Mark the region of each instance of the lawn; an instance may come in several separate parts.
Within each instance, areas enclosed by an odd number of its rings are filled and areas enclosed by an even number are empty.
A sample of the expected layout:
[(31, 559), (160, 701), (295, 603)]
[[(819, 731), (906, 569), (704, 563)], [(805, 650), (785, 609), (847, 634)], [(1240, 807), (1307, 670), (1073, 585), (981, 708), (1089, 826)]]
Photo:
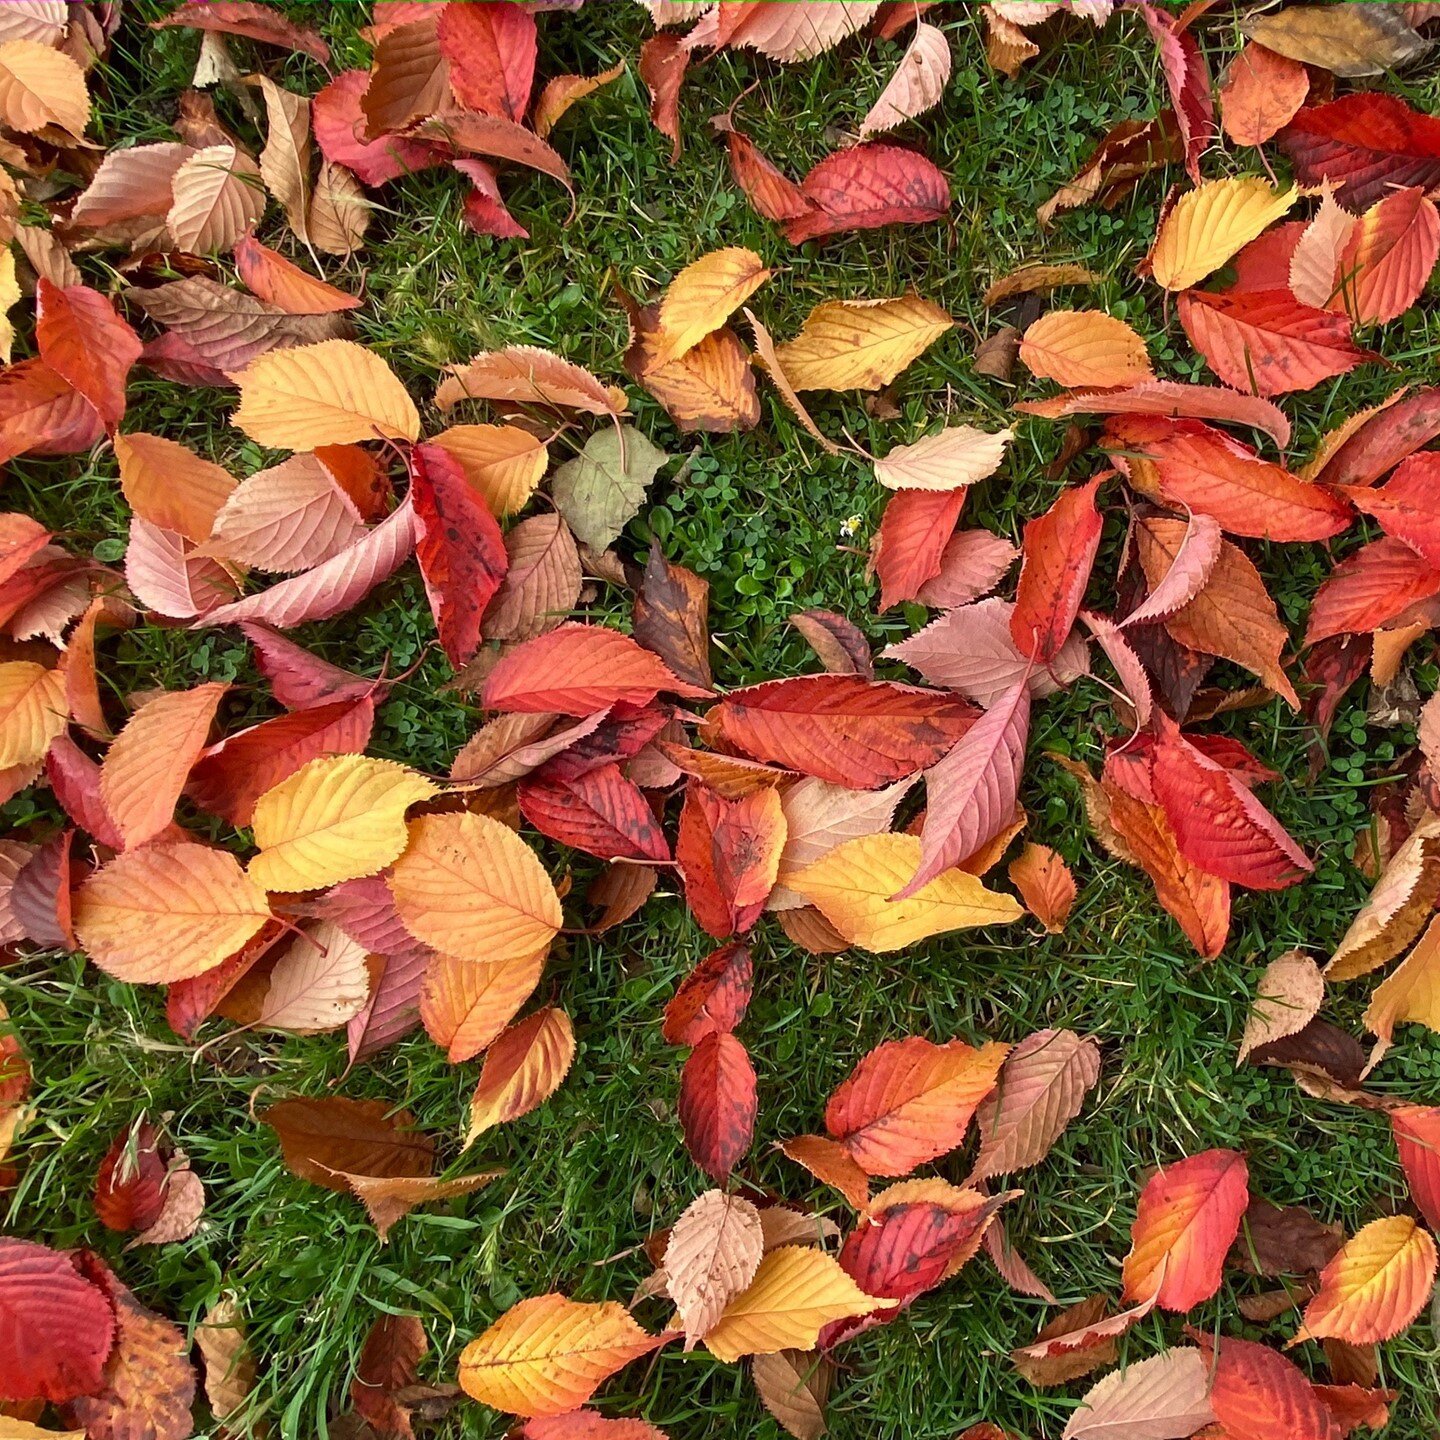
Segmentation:
[[(561, 1092), (531, 1116), (486, 1135), (468, 1158), (509, 1172), (478, 1196), (416, 1212), (381, 1246), (357, 1204), (294, 1179), (250, 1107), (280, 1093), (377, 1097), (409, 1108), (453, 1156), (476, 1064), (453, 1066), (419, 1033), (347, 1075), (342, 1040), (236, 1036), (208, 1026), (198, 1055), (166, 1028), (159, 992), (111, 982), (78, 956), (26, 955), (0, 969), (0, 991), (35, 1067), (39, 1118), (24, 1140), (19, 1186), (0, 1200), (4, 1230), (102, 1251), (144, 1302), (192, 1326), (225, 1287), (240, 1291), (261, 1365), (254, 1420), (287, 1440), (325, 1436), (376, 1311), (419, 1313), (433, 1341), (426, 1376), (452, 1381), (459, 1348), (517, 1299), (556, 1288), (583, 1299), (628, 1298), (650, 1268), (637, 1247), (707, 1186), (684, 1150), (674, 1107), (681, 1052), (662, 1043), (657, 1017), (679, 978), (713, 946), (666, 883), (637, 918), (603, 936), (562, 938), (544, 984), (575, 1020), (579, 1056)], [(1098, 33), (1081, 24), (1012, 83), (986, 66), (980, 17), (957, 3), (936, 12), (956, 55), (942, 108), (901, 132), (946, 169), (957, 199), (949, 221), (791, 247), (744, 202), (707, 119), (732, 106), (760, 148), (799, 174), (858, 124), (906, 43), (861, 38), (802, 66), (726, 52), (692, 71), (681, 106), (686, 153), (672, 166), (633, 65), (650, 23), (639, 5), (594, 0), (579, 14), (544, 17), (541, 73), (593, 73), (623, 58), (630, 73), (576, 106), (552, 138), (575, 172), (576, 214), (553, 181), (515, 173), (506, 200), (532, 238), (495, 241), (465, 227), (459, 178), (438, 170), (387, 186), (365, 253), (326, 277), (367, 295), (357, 334), (391, 363), (424, 409), (442, 365), (508, 343), (545, 346), (618, 381), (627, 328), (613, 286), (648, 298), (703, 252), (743, 244), (782, 270), (757, 300), (771, 333), (789, 336), (819, 299), (920, 293), (951, 311), (958, 327), (905, 373), (894, 397), (903, 418), (875, 420), (854, 395), (817, 397), (821, 427), (879, 448), (913, 438), (942, 413), (994, 430), (1036, 385), (977, 376), (971, 351), (995, 324), (979, 298), (990, 281), (1028, 259), (1079, 260), (1107, 277), (1086, 300), (1141, 329), (1161, 374), (1200, 380), (1202, 366), (1135, 266), (1150, 244), (1166, 179), (1152, 176), (1115, 212), (1076, 211), (1042, 233), (1033, 214), (1113, 123), (1165, 103), (1153, 42), (1133, 15)], [(1234, 1055), (1260, 966), (1291, 946), (1327, 953), (1368, 888), (1350, 860), (1374, 786), (1415, 735), (1368, 723), (1365, 683), (1342, 706), (1318, 780), (1307, 783), (1308, 726), (1279, 702), (1231, 717), (1230, 729), (1285, 776), (1266, 801), (1317, 862), (1310, 882), (1273, 896), (1238, 891), (1231, 941), (1218, 962), (1200, 964), (1143, 879), (1110, 859), (1085, 832), (1076, 786), (1043, 752), (1097, 761), (1117, 722), (1100, 685), (1086, 681), (1039, 707), (1024, 791), (1031, 836), (1062, 851), (1082, 886), (1066, 932), (1047, 938), (1034, 923), (886, 955), (807, 956), (767, 920), (755, 932), (756, 998), (742, 1031), (760, 1077), (758, 1140), (741, 1177), (844, 1218), (840, 1201), (770, 1149), (769, 1141), (816, 1128), (828, 1092), (877, 1041), (908, 1034), (1015, 1041), (1041, 1026), (1068, 1026), (1103, 1043), (1102, 1084), (1010, 1213), (1011, 1236), (1064, 1302), (1114, 1288), (1145, 1170), (1211, 1146), (1244, 1149), (1256, 1191), (1354, 1228), (1396, 1206), (1405, 1188), (1383, 1116), (1306, 1099), (1283, 1070), (1237, 1070)], [(855, 620), (878, 648), (925, 622), (919, 606), (880, 615), (863, 559), (885, 495), (865, 464), (823, 455), (767, 389), (761, 424), (747, 436), (681, 437), (656, 403), (631, 386), (637, 425), (677, 458), (618, 547), (641, 562), (652, 544), (710, 581), (717, 683), (727, 687), (815, 668), (788, 616), (821, 605)], [(901, 1317), (844, 1348), (830, 1415), (836, 1440), (941, 1440), (985, 1419), (1032, 1438), (1057, 1436), (1085, 1385), (1035, 1391), (1004, 1358), (1044, 1323), (1048, 1308), (1010, 1292), (983, 1259)], [(162, 1115), (208, 1187), (206, 1221), (190, 1242), (129, 1252), (95, 1222), (90, 1195), (100, 1155), (141, 1109)], [(626, 1370), (602, 1392), (606, 1414), (642, 1414), (676, 1440), (782, 1434), (758, 1404), (744, 1369), (672, 1346)], [(194, 32), (144, 29), (167, 6), (134, 3), (94, 86), (100, 144), (165, 138), (200, 44)], [(102, 673), (119, 693), (227, 679), (226, 729), (277, 712), (235, 632), (142, 626), (109, 642)], [(115, 562), (129, 525), (111, 450), (12, 464), (6, 504), (61, 530), (70, 549)], [(403, 671), (419, 660), (434, 630), (413, 566), (350, 614), (295, 637), (351, 669)], [(1287, 401), (1301, 457), (1330, 425), (1406, 381), (1440, 381), (1440, 311), (1423, 303), (1387, 329), (1382, 349), (1401, 371), (1363, 370)], [(433, 650), (381, 708), (372, 751), (442, 774), (479, 712), (445, 687), (449, 668)], [(227, 402), (135, 371), (125, 426), (179, 439), (242, 475), (274, 460), (226, 425)], [(1064, 483), (1045, 479), (1062, 427), (1022, 420), (1005, 469), (979, 487), (966, 519), (1012, 536)], [(1426, 1322), (1382, 1352), (1382, 1378), (1405, 1395), (1388, 1432), (1396, 1440), (1431, 1440), (1440, 1424), (1436, 1333)], [(1323, 546), (1251, 547), (1287, 619), (1298, 622), (1332, 561)], [(1440, 1097), (1440, 1036), (1409, 1026), (1374, 1079), (1376, 1089), (1431, 1103)], [(294, 5), (291, 12), (324, 31), (341, 65), (368, 65), (363, 6)], [(235, 42), (236, 53), (307, 94), (325, 81), (313, 61)], [(1180, 1337), (1180, 1320), (1148, 1319), (1123, 1341), (1122, 1355), (1141, 1359)], [(436, 1433), (499, 1437), (504, 1418), (466, 1403)], [(1229, 1325), (1252, 1282), (1234, 1276), (1191, 1322)], [(6, 806), (7, 827), (39, 829), (57, 816), (41, 789)], [(1423, 110), (1440, 109), (1440, 81), (1383, 81)], [(592, 617), (625, 622), (629, 596), (602, 584)], [(1254, 169), (1254, 151), (1215, 151), (1207, 176)], [(1222, 61), (1238, 39), (1223, 10), (1203, 31)], [(1428, 639), (1414, 677), (1426, 695), (1438, 680)], [(261, 138), (224, 96), (220, 111), (257, 149)], [(1096, 577), (1114, 576), (1119, 531), (1108, 535)], [(116, 278), (97, 257), (82, 266), (102, 290)], [(1359, 998), (1326, 1013), (1358, 1029)], [(939, 1167), (956, 1182), (968, 1173), (963, 1154)], [(578, 884), (594, 864), (572, 856)]]

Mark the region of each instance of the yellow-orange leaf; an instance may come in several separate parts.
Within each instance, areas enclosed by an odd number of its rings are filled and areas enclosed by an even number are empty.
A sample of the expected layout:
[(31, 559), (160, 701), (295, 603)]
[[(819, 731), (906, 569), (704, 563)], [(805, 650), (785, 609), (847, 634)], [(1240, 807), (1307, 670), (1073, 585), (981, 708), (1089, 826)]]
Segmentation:
[(788, 886), (814, 905), (848, 942), (876, 952), (900, 949), (943, 932), (1012, 921), (1025, 913), (1012, 897), (987, 890), (979, 879), (958, 869), (946, 870), (906, 900), (894, 901), (890, 898), (909, 883), (920, 864), (920, 839), (906, 834), (884, 833), (860, 838), (842, 844), (788, 880)]
[(518, 426), (478, 424), (452, 426), (427, 442), (445, 449), (460, 466), (470, 484), (478, 491), (493, 514), (502, 518), (523, 508), (543, 477), (548, 463), (548, 452), (544, 441)]
[(194, 842), (165, 843), (123, 853), (85, 880), (75, 896), (74, 927), (82, 948), (106, 972), (130, 983), (170, 983), (200, 975), (220, 964), (257, 934), (271, 914), (265, 892), (246, 876), (232, 855)]
[(1321, 1271), (1319, 1290), (1305, 1309), (1302, 1326), (1292, 1343), (1307, 1339), (1333, 1338), (1354, 1345), (1370, 1345), (1389, 1340), (1407, 1328), (1425, 1306), (1435, 1282), (1438, 1256), (1433, 1238), (1409, 1216), (1394, 1216), (1375, 1221), (1361, 1229)]
[(469, 1126), (464, 1143), (468, 1147), (483, 1131), (521, 1117), (538, 1107), (558, 1089), (574, 1060), (575, 1044), (572, 1023), (564, 1011), (551, 1006), (525, 1018), (496, 1039), (487, 1052), (471, 1105)]
[(866, 1295), (830, 1255), (810, 1246), (783, 1246), (764, 1256), (750, 1285), (730, 1302), (704, 1340), (705, 1346), (721, 1361), (733, 1362), (747, 1355), (774, 1353), (783, 1349), (813, 1349), (822, 1328), (830, 1322), (892, 1308), (899, 1302)]
[(435, 403), (443, 412), (465, 399), (481, 399), (579, 410), (589, 414), (618, 416), (626, 412), (629, 403), (623, 390), (606, 386), (587, 370), (548, 351), (532, 346), (516, 346), (480, 353), (463, 365), (446, 366), (447, 377), (436, 390)]
[(255, 842), (261, 853), (249, 862), (249, 876), (268, 891), (301, 891), (315, 889), (379, 872), (396, 859), (407, 843), (405, 812), (410, 805), (433, 797), (436, 788), (423, 777), (397, 763), (356, 755), (335, 755), (315, 758), (257, 800), (252, 821)]
[(55, 124), (77, 137), (82, 136), (90, 117), (90, 102), (82, 69), (70, 55), (34, 40), (17, 38), (0, 45), (0, 123), (12, 130), (29, 134)]
[(548, 81), (535, 104), (531, 117), (534, 130), (543, 138), (547, 137), (559, 121), (576, 102), (619, 78), (626, 68), (624, 60), (593, 76), (569, 75), (557, 76)]
[(1365, 1027), (1379, 1038), (1374, 1060), (1389, 1046), (1395, 1025), (1408, 1022), (1422, 1024), (1440, 1033), (1440, 919), (1433, 920), (1401, 965), (1380, 984), (1374, 992), (1364, 1017)]
[(533, 955), (496, 963), (435, 955), (427, 969), (420, 997), (420, 1016), (426, 1032), (454, 1064), (470, 1059), (488, 1047), (511, 1021), (539, 983), (549, 942)]
[(238, 483), (223, 467), (203, 459), (181, 443), (142, 431), (115, 436), (114, 447), (119, 467), (122, 492), (135, 513), (153, 525), (176, 532), (198, 545), (208, 538), (217, 516)]
[(1143, 339), (1126, 322), (1099, 310), (1050, 312), (1034, 322), (1022, 336), (1018, 357), (1034, 374), (1066, 386), (1122, 386), (1153, 378), (1153, 373)]
[(618, 1302), (582, 1303), (554, 1293), (519, 1302), (463, 1349), (459, 1365), (459, 1384), (469, 1396), (502, 1411), (527, 1417), (558, 1415), (579, 1408), (605, 1379), (661, 1342), (646, 1333)]
[(128, 848), (135, 848), (160, 834), (170, 823), (191, 767), (196, 763), (205, 745), (218, 705), (228, 686), (209, 682), (187, 691), (160, 694), (132, 715), (106, 753), (100, 772), (99, 796)]
[(1049, 847), (1031, 842), (1026, 845), (1020, 856), (1013, 860), (1008, 868), (1009, 877), (1020, 893), (1027, 907), (1051, 934), (1062, 932), (1078, 893), (1075, 880), (1063, 857)]
[(68, 719), (65, 678), (62, 672), (31, 661), (0, 662), (0, 769), (33, 764), (42, 759), (52, 742), (66, 727)]
[(495, 964), (531, 957), (545, 949), (563, 922), (559, 897), (534, 852), (514, 832), (496, 820), (472, 813), (423, 816), (411, 823), (409, 845), (389, 879), (401, 920), (419, 940), (448, 955)]
[(1212, 180), (1182, 195), (1163, 220), (1151, 258), (1154, 280), (1166, 289), (1176, 291), (1191, 288), (1219, 268), (1292, 208), (1299, 195), (1298, 188), (1280, 192), (1260, 177), (1248, 176)]
[(671, 283), (659, 307), (658, 328), (652, 339), (652, 365), (660, 366), (686, 353), (707, 335), (716, 330), (772, 275), (759, 256), (749, 249), (733, 247), (709, 253), (684, 268)]
[(812, 310), (796, 338), (777, 347), (774, 358), (795, 391), (822, 389), (841, 390), (853, 389), (876, 390), (889, 383), (954, 324), (949, 314), (938, 306), (912, 293), (892, 299), (824, 301)]
[(256, 360), (236, 377), (242, 400), (231, 421), (263, 447), (308, 450), (324, 445), (357, 443), (384, 437), (414, 441), (419, 435), (419, 416), (399, 379), (379, 355), (356, 342), (336, 339), (294, 348), (273, 351)]

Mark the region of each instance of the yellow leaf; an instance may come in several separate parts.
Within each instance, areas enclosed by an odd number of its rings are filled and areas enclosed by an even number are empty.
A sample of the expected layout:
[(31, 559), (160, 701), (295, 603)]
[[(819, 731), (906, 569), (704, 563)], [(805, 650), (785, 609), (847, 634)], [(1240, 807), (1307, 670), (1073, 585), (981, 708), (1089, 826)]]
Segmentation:
[(942, 308), (912, 293), (894, 299), (826, 301), (815, 307), (807, 318), (798, 337), (777, 347), (774, 357), (795, 391), (822, 389), (878, 389), (887, 384), (952, 327), (953, 321)]
[(395, 866), (389, 882), (402, 921), (418, 939), (447, 955), (497, 964), (532, 956), (547, 946), (563, 922), (559, 897), (534, 852), (510, 828), (486, 816), (459, 813), (423, 816), (410, 824), (410, 844)]
[(384, 437), (414, 441), (419, 435), (419, 418), (415, 407), (398, 378), (378, 355), (356, 342), (338, 339), (271, 352), (259, 358), (236, 377), (242, 401), (231, 420), (261, 446), (307, 451), (323, 445), (358, 443)]
[(46, 1429), (17, 1418), (0, 1415), (0, 1440), (86, 1440), (86, 1430), (77, 1430), (57, 1431)]
[(6, 247), (0, 254), (0, 364), (10, 365), (14, 339), (14, 328), (8, 313), (22, 296), (16, 275), (15, 255), (13, 249)]
[(909, 883), (920, 863), (920, 839), (899, 833), (882, 833), (847, 841), (789, 879), (788, 885), (814, 905), (848, 942), (876, 952), (896, 950), (948, 931), (1016, 920), (1025, 912), (1011, 896), (988, 891), (977, 877), (957, 869), (946, 870), (906, 900), (893, 901), (889, 898)]
[(430, 781), (397, 763), (352, 754), (316, 758), (261, 796), (255, 804), (252, 823), (255, 842), (261, 853), (249, 861), (249, 876), (268, 891), (293, 892), (320, 888), (379, 872), (394, 861), (407, 844), (405, 810), (437, 793)]
[(647, 1334), (617, 1302), (582, 1303), (554, 1293), (519, 1302), (464, 1348), (459, 1361), (459, 1384), (469, 1396), (499, 1410), (526, 1417), (562, 1415), (584, 1404), (603, 1380), (655, 1347), (659, 1340)]
[(0, 662), (0, 769), (36, 763), (43, 758), (51, 743), (66, 728), (68, 717), (64, 674), (31, 661)]
[(170, 983), (200, 975), (220, 964), (257, 934), (270, 915), (267, 897), (228, 853), (190, 842), (177, 842), (124, 852), (93, 874), (80, 886), (75, 898), (74, 927), (81, 946), (102, 970), (129, 983)]
[(948, 491), (972, 484), (993, 474), (1003, 460), (1005, 450), (1014, 435), (1007, 429), (991, 434), (966, 425), (947, 427), (912, 444), (894, 447), (884, 458), (875, 462), (875, 477), (888, 488)]
[(821, 1329), (831, 1322), (894, 1307), (899, 1302), (866, 1295), (830, 1255), (810, 1246), (785, 1246), (766, 1254), (748, 1288), (730, 1301), (714, 1328), (705, 1336), (704, 1344), (720, 1361), (733, 1362), (747, 1355), (773, 1353), (786, 1349), (813, 1349)]
[(219, 512), (236, 487), (238, 482), (222, 467), (200, 457), (184, 445), (143, 431), (114, 436), (114, 448), (119, 467), (122, 492), (135, 513), (153, 525), (178, 533), (198, 545), (207, 540)]
[(128, 848), (135, 848), (158, 836), (170, 823), (190, 770), (203, 751), (215, 713), (228, 686), (211, 682), (187, 691), (161, 693), (134, 713), (112, 743), (102, 762), (99, 783), (100, 799)]
[(549, 457), (544, 441), (517, 426), (485, 424), (452, 426), (427, 442), (445, 449), (460, 466), (470, 484), (478, 491), (496, 518), (502, 518), (523, 508), (545, 474)]
[(745, 248), (734, 247), (711, 252), (683, 269), (672, 282), (660, 304), (657, 330), (653, 337), (651, 364), (658, 367), (683, 355), (726, 321), (772, 274), (757, 254)]
[(1032, 324), (1022, 337), (1018, 357), (1034, 374), (1066, 386), (1120, 386), (1154, 378), (1144, 341), (1126, 322), (1100, 311), (1060, 311), (1051, 311)]
[(77, 137), (82, 136), (90, 117), (90, 102), (83, 72), (72, 56), (36, 41), (21, 39), (0, 44), (0, 123), (9, 129), (29, 134), (55, 124)]
[(1280, 193), (1260, 177), (1248, 176), (1209, 181), (1182, 195), (1166, 216), (1160, 228), (1151, 257), (1153, 277), (1164, 288), (1175, 291), (1191, 288), (1219, 268), (1291, 208), (1300, 194), (1296, 188)]
[(1437, 1266), (1437, 1250), (1433, 1238), (1409, 1216), (1393, 1216), (1371, 1222), (1350, 1239), (1321, 1272), (1319, 1290), (1304, 1311), (1303, 1323), (1292, 1344), (1308, 1339), (1333, 1338), (1355, 1345), (1372, 1345), (1389, 1340), (1408, 1327), (1423, 1309), (1434, 1286)]

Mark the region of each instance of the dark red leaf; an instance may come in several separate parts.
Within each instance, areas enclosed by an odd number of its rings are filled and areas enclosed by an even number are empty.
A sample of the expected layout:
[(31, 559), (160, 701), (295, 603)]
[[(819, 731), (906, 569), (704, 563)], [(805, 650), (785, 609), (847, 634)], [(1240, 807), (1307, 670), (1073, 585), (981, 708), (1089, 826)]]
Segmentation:
[(164, 1206), (167, 1178), (167, 1166), (159, 1151), (159, 1133), (149, 1121), (142, 1120), (140, 1124), (118, 1135), (104, 1156), (98, 1171), (94, 1201), (97, 1216), (108, 1229), (121, 1232), (146, 1230), (158, 1219)]
[(669, 861), (670, 853), (661, 825), (642, 791), (625, 777), (617, 764), (609, 763), (577, 774), (551, 773), (549, 769), (521, 780), (516, 795), (523, 816), (541, 833), (558, 842), (606, 859)]
[(732, 1032), (744, 1016), (751, 997), (753, 969), (749, 947), (738, 941), (723, 946), (710, 954), (687, 975), (666, 1007), (662, 1023), (662, 1037), (671, 1045), (697, 1046), (707, 1035)]

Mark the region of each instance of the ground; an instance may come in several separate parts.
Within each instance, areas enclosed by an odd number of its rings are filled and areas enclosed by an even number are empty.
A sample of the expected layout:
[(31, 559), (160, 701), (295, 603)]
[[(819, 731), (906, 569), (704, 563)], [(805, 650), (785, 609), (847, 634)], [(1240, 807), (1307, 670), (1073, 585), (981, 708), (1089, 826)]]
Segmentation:
[[(562, 1091), (534, 1115), (486, 1136), (467, 1160), (510, 1172), (478, 1196), (412, 1215), (382, 1247), (355, 1202), (292, 1179), (250, 1106), (278, 1093), (369, 1095), (407, 1106), (458, 1155), (457, 1134), (477, 1065), (451, 1066), (419, 1035), (346, 1076), (337, 1038), (218, 1040), (196, 1057), (166, 1029), (157, 993), (110, 982), (77, 957), (27, 958), (0, 972), (0, 989), (35, 1064), (40, 1115), (0, 1218), (7, 1230), (102, 1250), (146, 1302), (192, 1325), (226, 1284), (240, 1290), (262, 1361), (257, 1407), (281, 1437), (324, 1436), (375, 1310), (419, 1312), (434, 1342), (427, 1375), (452, 1380), (459, 1347), (517, 1299), (556, 1287), (584, 1299), (627, 1298), (648, 1268), (635, 1248), (704, 1188), (673, 1115), (681, 1053), (661, 1043), (657, 1015), (680, 977), (711, 945), (669, 892), (616, 932), (559, 946), (544, 987), (575, 1018), (579, 1058)], [(958, 328), (902, 377), (899, 421), (873, 421), (854, 397), (816, 397), (822, 426), (881, 447), (912, 438), (942, 412), (995, 429), (1034, 382), (1005, 385), (974, 374), (969, 355), (990, 324), (979, 299), (989, 280), (1032, 258), (1079, 260), (1109, 277), (1089, 299), (1141, 328), (1163, 374), (1200, 378), (1179, 326), (1131, 270), (1147, 249), (1165, 182), (1156, 176), (1115, 213), (1076, 212), (1042, 234), (1033, 213), (1109, 125), (1162, 103), (1155, 49), (1136, 17), (1065, 30), (1063, 44), (1011, 83), (986, 68), (979, 16), (951, 4), (938, 13), (956, 51), (955, 75), (939, 114), (902, 132), (947, 169), (957, 198), (950, 221), (791, 248), (746, 206), (706, 120), (738, 100), (742, 124), (775, 160), (798, 174), (854, 131), (905, 43), (856, 39), (824, 59), (786, 69), (741, 53), (701, 66), (682, 103), (686, 151), (677, 165), (650, 124), (633, 61), (650, 25), (638, 5), (592, 0), (581, 15), (543, 19), (541, 73), (594, 72), (623, 57), (631, 72), (571, 111), (553, 139), (574, 169), (578, 210), (544, 177), (506, 176), (505, 189), (530, 241), (481, 239), (462, 224), (459, 178), (437, 171), (388, 186), (364, 257), (328, 278), (368, 293), (359, 331), (427, 402), (441, 366), (497, 344), (536, 343), (618, 378), (626, 328), (612, 285), (649, 297), (687, 262), (720, 245), (749, 245), (782, 270), (757, 300), (772, 334), (787, 336), (818, 299), (918, 291), (951, 310)], [(1372, 785), (1414, 734), (1367, 725), (1364, 684), (1340, 710), (1326, 767), (1307, 783), (1307, 726), (1278, 702), (1234, 719), (1232, 729), (1287, 777), (1266, 798), (1318, 863), (1310, 883), (1274, 896), (1238, 892), (1231, 942), (1218, 962), (1200, 965), (1143, 880), (1106, 857), (1084, 830), (1075, 786), (1043, 752), (1096, 760), (1113, 719), (1097, 684), (1040, 706), (1024, 791), (1033, 837), (1057, 847), (1075, 868), (1082, 896), (1063, 936), (1021, 926), (885, 956), (808, 957), (766, 922), (756, 936), (757, 998), (741, 1031), (760, 1074), (761, 1120), (743, 1178), (842, 1216), (837, 1199), (769, 1149), (769, 1141), (817, 1127), (827, 1093), (874, 1043), (903, 1034), (1015, 1040), (1041, 1026), (1072, 1026), (1104, 1045), (1102, 1085), (1011, 1212), (1012, 1236), (1063, 1300), (1116, 1289), (1140, 1180), (1147, 1168), (1215, 1145), (1244, 1148), (1257, 1192), (1355, 1227), (1398, 1204), (1405, 1188), (1383, 1118), (1306, 1099), (1283, 1071), (1235, 1070), (1234, 1053), (1260, 965), (1294, 945), (1325, 953), (1366, 890), (1350, 859)], [(913, 606), (880, 617), (862, 557), (884, 497), (865, 465), (823, 456), (767, 391), (761, 424), (748, 436), (685, 438), (634, 388), (638, 425), (689, 465), (619, 542), (641, 560), (651, 542), (710, 581), (718, 682), (728, 686), (814, 667), (786, 617), (816, 604), (850, 615), (879, 646), (924, 622)], [(1085, 1385), (1036, 1392), (1004, 1360), (1047, 1316), (978, 1261), (895, 1323), (846, 1347), (830, 1414), (836, 1440), (940, 1440), (986, 1419), (1029, 1437), (1056, 1437)], [(100, 1154), (141, 1108), (164, 1115), (210, 1192), (205, 1224), (189, 1243), (128, 1253), (94, 1221), (90, 1195)], [(744, 1369), (672, 1346), (605, 1387), (606, 1414), (642, 1414), (678, 1440), (781, 1433), (759, 1407)], [(194, 33), (143, 29), (165, 6), (133, 4), (97, 86), (102, 144), (164, 138), (199, 45)], [(232, 679), (226, 726), (275, 711), (234, 632), (141, 628), (111, 643), (104, 673), (119, 691)], [(13, 465), (7, 503), (63, 530), (70, 547), (115, 561), (127, 531), (113, 454)], [(1327, 426), (1406, 380), (1440, 379), (1440, 313), (1421, 304), (1382, 338), (1397, 373), (1368, 369), (1287, 402), (1301, 456)], [(409, 667), (433, 632), (413, 569), (346, 616), (298, 637), (358, 670)], [(382, 708), (375, 750), (438, 773), (477, 723), (476, 710), (440, 689), (449, 672), (433, 654)], [(270, 460), (225, 424), (228, 400), (139, 377), (125, 426), (162, 432), (245, 474)], [(1059, 427), (1025, 421), (1002, 474), (981, 487), (966, 520), (1011, 534), (1049, 503)], [(1429, 1440), (1437, 1426), (1436, 1335), (1425, 1322), (1383, 1352), (1384, 1379), (1405, 1393), (1389, 1435)], [(1330, 560), (1322, 546), (1253, 551), (1296, 631)], [(1408, 1026), (1375, 1085), (1418, 1101), (1440, 1098), (1440, 1037)], [(365, 64), (362, 6), (291, 6), (328, 35), (340, 64)], [(313, 62), (236, 42), (241, 58), (310, 93), (325, 79)], [(1152, 1318), (1126, 1338), (1123, 1354), (1140, 1359), (1179, 1338), (1180, 1321)], [(1254, 1284), (1234, 1278), (1192, 1322), (1235, 1332), (1235, 1300)], [(501, 1436), (503, 1418), (467, 1404), (442, 1428), (446, 1435)], [(44, 794), (12, 801), (5, 818), (20, 827), (50, 814)], [(1254, 151), (1208, 155), (1208, 175), (1255, 170)], [(1238, 37), (1223, 15), (1207, 21), (1207, 42), (1221, 59)], [(1440, 85), (1387, 82), (1423, 108), (1435, 109)], [(627, 597), (607, 589), (598, 612), (623, 624)], [(1437, 675), (1427, 658), (1415, 676), (1428, 694)], [(113, 278), (99, 259), (85, 266), (93, 284)], [(939, 1168), (962, 1179), (963, 1155)]]

